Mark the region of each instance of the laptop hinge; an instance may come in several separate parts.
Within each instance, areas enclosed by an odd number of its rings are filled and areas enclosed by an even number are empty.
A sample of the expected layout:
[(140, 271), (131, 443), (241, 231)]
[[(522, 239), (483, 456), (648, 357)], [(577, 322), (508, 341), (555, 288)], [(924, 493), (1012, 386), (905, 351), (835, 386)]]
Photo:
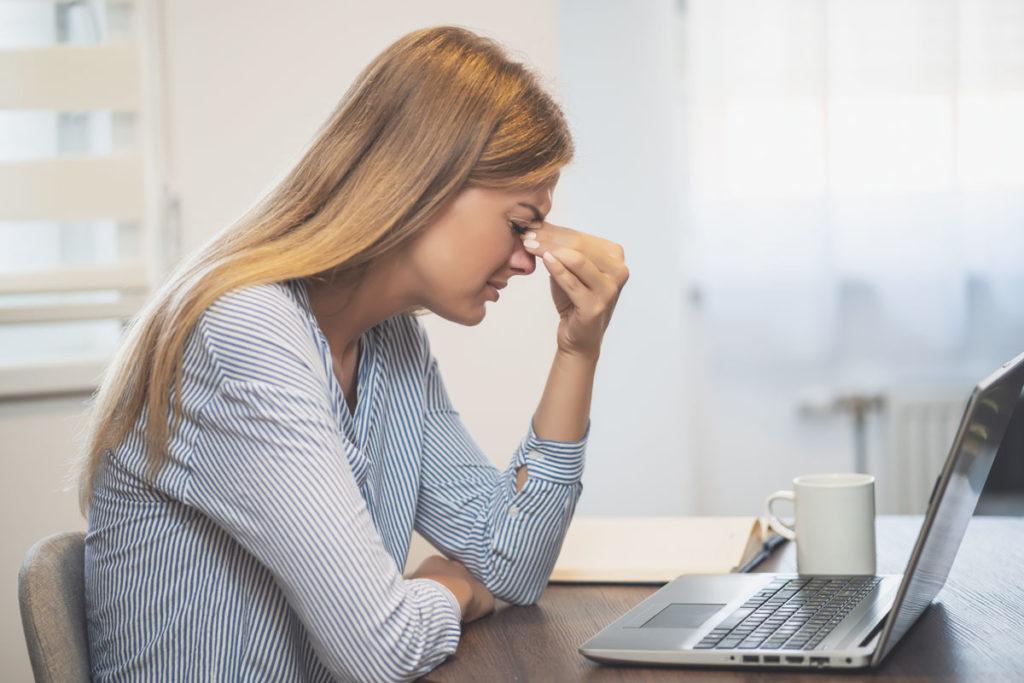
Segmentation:
[(889, 617), (890, 611), (885, 614), (859, 644), (858, 648), (865, 648), (870, 642), (878, 637)]

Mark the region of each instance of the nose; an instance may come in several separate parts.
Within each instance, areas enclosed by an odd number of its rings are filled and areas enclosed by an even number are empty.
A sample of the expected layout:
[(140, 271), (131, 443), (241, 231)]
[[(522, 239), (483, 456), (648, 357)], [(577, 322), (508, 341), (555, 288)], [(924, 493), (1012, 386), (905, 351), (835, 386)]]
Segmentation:
[(512, 275), (529, 275), (536, 269), (536, 261), (534, 255), (528, 252), (517, 237), (517, 243), (509, 260), (509, 265), (512, 271)]

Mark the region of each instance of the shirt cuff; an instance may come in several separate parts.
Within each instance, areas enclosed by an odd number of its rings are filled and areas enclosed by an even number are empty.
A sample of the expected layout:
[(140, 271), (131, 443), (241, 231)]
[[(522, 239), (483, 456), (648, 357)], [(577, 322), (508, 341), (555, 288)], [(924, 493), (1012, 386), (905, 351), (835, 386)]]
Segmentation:
[(578, 441), (560, 441), (541, 438), (536, 434), (531, 417), (527, 434), (516, 453), (516, 468), (523, 465), (528, 466), (529, 477), (567, 485), (578, 483), (581, 479), (584, 467), (585, 451), (591, 424), (589, 417), (583, 436)]
[(423, 587), (428, 587), (437, 590), (448, 602), (454, 617), (455, 629), (461, 631), (461, 626), (462, 614), (461, 607), (454, 593), (445, 585), (435, 580), (427, 578), (408, 579), (412, 584), (418, 584)]

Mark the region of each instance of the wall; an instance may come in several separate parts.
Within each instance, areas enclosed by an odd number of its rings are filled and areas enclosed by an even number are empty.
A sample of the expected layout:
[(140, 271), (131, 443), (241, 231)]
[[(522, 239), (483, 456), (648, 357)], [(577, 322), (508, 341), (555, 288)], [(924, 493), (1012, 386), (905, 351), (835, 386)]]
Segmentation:
[(680, 184), (673, 160), (677, 143), (672, 119), (678, 115), (677, 89), (673, 71), (675, 4), (672, 0), (626, 3), (613, 0), (565, 0), (560, 18), (560, 63), (568, 116), (577, 140), (578, 154), (560, 189), (570, 225), (624, 244), (631, 277), (621, 296), (603, 348), (592, 410), (593, 420), (584, 493), (577, 513), (609, 515), (675, 515), (696, 513), (689, 441), (692, 392), (688, 391), (689, 362), (694, 357), (683, 334), (683, 275), (677, 237), (680, 232), (676, 197)]
[(3, 494), (0, 498), (0, 585), (3, 589), (0, 593), (0, 679), (13, 682), (32, 680), (21, 624), (16, 587), (18, 570), (25, 553), (36, 540), (61, 530), (84, 530), (85, 524), (77, 509), (77, 499), (72, 492), (63, 490), (76, 435), (82, 427), (83, 400), (79, 399), (53, 399), (0, 404), (0, 478)]

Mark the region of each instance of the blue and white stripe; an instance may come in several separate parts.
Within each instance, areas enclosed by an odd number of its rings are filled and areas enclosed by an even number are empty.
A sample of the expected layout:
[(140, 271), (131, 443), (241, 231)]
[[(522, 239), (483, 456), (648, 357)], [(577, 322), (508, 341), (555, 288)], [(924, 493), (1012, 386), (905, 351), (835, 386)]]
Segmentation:
[[(450, 402), (424, 330), (413, 316), (398, 315), (366, 331), (360, 344), (355, 415), (350, 411), (334, 373), (329, 346), (313, 315), (301, 280), (239, 289), (220, 298), (204, 313), (186, 344), (180, 427), (171, 440), (169, 462), (154, 482), (145, 478), (144, 414), (120, 447), (104, 456), (97, 474), (86, 540), (86, 598), (92, 671), (95, 680), (271, 680), (276, 681), (409, 680), (428, 672), (455, 652), (461, 633), (459, 605), (449, 590), (433, 580), (402, 578), (413, 528), (447, 556), (460, 561), (500, 599), (517, 604), (536, 603), (545, 587), (580, 494), (586, 440), (566, 442), (538, 439), (531, 424), (504, 471), (495, 468), (475, 443)], [(515, 491), (516, 470), (526, 463), (530, 474), (523, 490)]]

